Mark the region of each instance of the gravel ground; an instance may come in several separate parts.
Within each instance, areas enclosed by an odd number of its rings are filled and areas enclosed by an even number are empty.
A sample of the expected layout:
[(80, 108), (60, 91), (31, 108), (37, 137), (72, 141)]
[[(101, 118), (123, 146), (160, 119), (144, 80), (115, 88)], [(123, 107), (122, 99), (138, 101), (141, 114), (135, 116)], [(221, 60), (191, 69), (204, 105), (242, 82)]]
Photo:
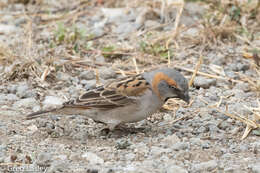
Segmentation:
[[(103, 125), (81, 116), (65, 116), (53, 114), (32, 120), (24, 120), (26, 114), (58, 105), (70, 98), (75, 98), (86, 89), (95, 87), (96, 82), (104, 83), (109, 80), (122, 76), (117, 70), (134, 70), (131, 55), (117, 55), (108, 57), (99, 53), (74, 54), (75, 60), (79, 55), (84, 61), (98, 63), (99, 80), (96, 76), (96, 71), (89, 68), (74, 68), (68, 65), (64, 70), (51, 69), (44, 82), (32, 75), (32, 71), (18, 71), (25, 61), (20, 58), (32, 57), (36, 59), (46, 57), (52, 57), (58, 65), (63, 64), (69, 49), (63, 44), (58, 44), (53, 48), (49, 47), (48, 39), (52, 38), (56, 39), (54, 29), (58, 22), (48, 23), (52, 28), (38, 22), (49, 22), (48, 16), (36, 17), (32, 18), (32, 28), (33, 46), (28, 48), (28, 16), (23, 15), (23, 10), (35, 12), (39, 6), (31, 2), (26, 5), (17, 3), (9, 4), (2, 7), (0, 19), (0, 40), (1, 46), (0, 59), (7, 54), (3, 50), (10, 50), (16, 56), (9, 60), (14, 62), (7, 66), (6, 60), (0, 67), (1, 78), (0, 95), (0, 168), (1, 172), (20, 172), (25, 171), (55, 173), (59, 172), (92, 173), (142, 173), (154, 172), (163, 173), (184, 173), (217, 172), (238, 173), (245, 172), (260, 173), (260, 129), (253, 130), (246, 139), (241, 140), (246, 125), (221, 113), (212, 106), (217, 105), (220, 110), (245, 116), (252, 117), (252, 112), (245, 107), (258, 107), (259, 94), (244, 78), (260, 79), (250, 60), (244, 58), (241, 53), (244, 48), (244, 44), (241, 40), (233, 44), (225, 43), (225, 39), (222, 45), (213, 44), (203, 51), (204, 58), (199, 71), (220, 76), (226, 79), (209, 78), (199, 74), (195, 79), (190, 91), (192, 102), (189, 106), (180, 101), (172, 101), (173, 111), (163, 109), (148, 119), (135, 123), (125, 125), (126, 131), (116, 131), (107, 135), (102, 134)], [(98, 42), (88, 42), (86, 46), (112, 45), (120, 46), (126, 49), (135, 49), (136, 38), (129, 37), (137, 33), (142, 33), (145, 29), (160, 25), (162, 19), (145, 8), (108, 8), (97, 6), (88, 12), (88, 6), (74, 24), (81, 28), (87, 28), (88, 33), (95, 36), (102, 36), (106, 33), (107, 37)], [(180, 47), (171, 62), (190, 80), (193, 74), (182, 68), (194, 69), (199, 57), (198, 53), (201, 47), (191, 47), (186, 43), (179, 40)], [(187, 3), (181, 21), (181, 25), (192, 25), (200, 19), (203, 12), (207, 9), (196, 3)], [(146, 57), (137, 61), (139, 67), (149, 67), (152, 61), (164, 66), (168, 61), (164, 59), (157, 60)], [(48, 8), (43, 5), (42, 9), (55, 10), (70, 7), (67, 2), (54, 1), (48, 4)], [(184, 37), (188, 36), (197, 37), (200, 31), (200, 26), (188, 29), (180, 34)], [(169, 31), (171, 26), (162, 26), (158, 28), (159, 32)], [(12, 78), (10, 74), (16, 70), (18, 77)], [(42, 75), (46, 66), (42, 64)], [(260, 46), (259, 40), (253, 43)], [(203, 10), (194, 10), (201, 7)], [(134, 133), (129, 129), (135, 129)], [(72, 6), (76, 3), (72, 1)]]

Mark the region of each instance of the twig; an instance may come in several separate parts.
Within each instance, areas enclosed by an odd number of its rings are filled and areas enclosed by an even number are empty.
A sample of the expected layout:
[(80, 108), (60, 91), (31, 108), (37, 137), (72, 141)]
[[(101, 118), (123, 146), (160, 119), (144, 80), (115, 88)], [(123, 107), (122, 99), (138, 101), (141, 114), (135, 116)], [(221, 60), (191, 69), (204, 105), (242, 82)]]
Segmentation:
[(189, 86), (192, 86), (193, 83), (199, 69), (201, 64), (203, 63), (203, 58), (202, 53), (204, 49), (205, 48), (201, 49), (200, 53), (199, 57), (200, 56), (194, 71), (192, 76), (189, 82)]
[[(237, 82), (241, 82), (243, 81), (233, 79), (231, 78), (223, 77), (215, 75), (202, 72), (198, 71), (197, 74), (200, 75), (205, 76), (211, 78), (219, 79), (222, 80), (234, 82), (239, 83)], [(194, 70), (189, 69), (184, 67), (178, 66), (174, 66), (175, 68), (186, 71), (193, 73), (194, 73)]]
[(138, 68), (137, 63), (135, 58), (132, 59), (135, 67), (136, 73), (139, 74), (140, 72)]
[(175, 21), (173, 31), (172, 37), (170, 37), (166, 43), (166, 48), (168, 49), (170, 42), (175, 39), (176, 36), (178, 32), (176, 31), (178, 31), (178, 27), (181, 15), (182, 15), (183, 8), (185, 3), (183, 2), (185, 1), (181, 0), (181, 1), (180, 3), (176, 3), (173, 5), (177, 5), (179, 6), (177, 15)]

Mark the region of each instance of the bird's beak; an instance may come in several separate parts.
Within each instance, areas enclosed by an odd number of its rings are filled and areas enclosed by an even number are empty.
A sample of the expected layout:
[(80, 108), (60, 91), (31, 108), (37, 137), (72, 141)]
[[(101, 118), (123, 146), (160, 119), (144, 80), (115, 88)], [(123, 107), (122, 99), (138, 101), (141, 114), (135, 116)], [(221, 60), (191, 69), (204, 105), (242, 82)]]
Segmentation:
[(185, 92), (181, 98), (183, 100), (188, 104), (190, 103), (190, 98), (188, 92), (186, 92), (186, 94)]

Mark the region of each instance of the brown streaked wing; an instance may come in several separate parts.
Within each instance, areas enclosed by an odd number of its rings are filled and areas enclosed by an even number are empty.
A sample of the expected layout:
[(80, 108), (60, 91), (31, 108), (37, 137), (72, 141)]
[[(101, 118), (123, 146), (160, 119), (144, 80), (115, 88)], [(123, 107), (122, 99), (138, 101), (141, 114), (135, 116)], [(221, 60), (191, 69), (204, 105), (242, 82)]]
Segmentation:
[(77, 99), (73, 101), (68, 102), (63, 105), (66, 107), (75, 107), (87, 109), (92, 108), (107, 109), (111, 109), (127, 105), (127, 104), (136, 102), (136, 96), (139, 96), (143, 94), (149, 87), (149, 85), (141, 75), (137, 75), (130, 77), (122, 78), (118, 80), (96, 88), (88, 91), (82, 95)]

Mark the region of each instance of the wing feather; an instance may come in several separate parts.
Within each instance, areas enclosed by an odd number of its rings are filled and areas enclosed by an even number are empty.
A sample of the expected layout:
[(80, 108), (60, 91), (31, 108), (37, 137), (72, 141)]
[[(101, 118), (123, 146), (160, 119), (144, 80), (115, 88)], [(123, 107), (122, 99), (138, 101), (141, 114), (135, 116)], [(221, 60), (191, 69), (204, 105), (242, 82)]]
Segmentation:
[(65, 107), (77, 107), (87, 109), (94, 108), (107, 109), (111, 109), (119, 107), (124, 106), (130, 103), (135, 103), (138, 96), (141, 96), (148, 88), (149, 90), (149, 85), (144, 78), (140, 75), (136, 75), (134, 76), (122, 78), (91, 90), (89, 90), (85, 93), (75, 100), (70, 101), (65, 103), (64, 104)]

